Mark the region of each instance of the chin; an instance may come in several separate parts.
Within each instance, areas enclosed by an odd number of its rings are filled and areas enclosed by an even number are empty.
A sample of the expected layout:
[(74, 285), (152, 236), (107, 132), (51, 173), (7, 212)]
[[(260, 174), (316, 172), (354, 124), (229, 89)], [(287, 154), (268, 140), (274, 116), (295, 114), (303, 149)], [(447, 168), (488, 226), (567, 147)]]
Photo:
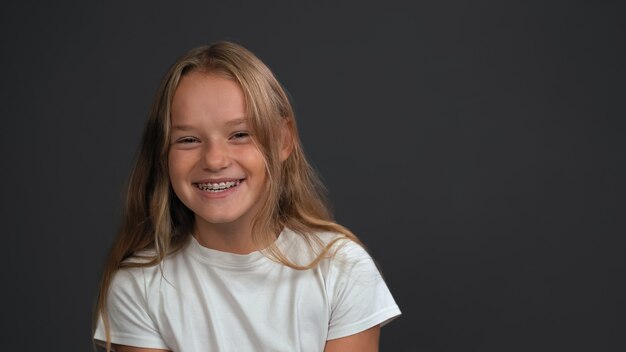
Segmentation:
[(235, 223), (238, 219), (239, 221), (241, 217), (233, 214), (218, 214), (204, 215), (200, 214), (195, 217), (205, 223), (210, 225), (213, 224), (218, 225)]

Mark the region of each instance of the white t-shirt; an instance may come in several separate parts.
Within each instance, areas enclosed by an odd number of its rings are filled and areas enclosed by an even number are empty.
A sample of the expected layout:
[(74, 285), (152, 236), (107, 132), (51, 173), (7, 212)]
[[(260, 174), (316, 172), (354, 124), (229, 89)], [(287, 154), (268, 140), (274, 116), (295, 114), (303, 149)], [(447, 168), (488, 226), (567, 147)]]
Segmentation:
[[(371, 258), (362, 247), (349, 240), (340, 240), (334, 246), (335, 256), (322, 260), (316, 268), (305, 270), (295, 270), (271, 260), (259, 252), (242, 255), (218, 251), (203, 247), (192, 236), (183, 249), (165, 258), (161, 266), (122, 269), (115, 274), (110, 287), (107, 308), (109, 315), (112, 343), (139, 347), (163, 349), (180, 352), (219, 351), (304, 351), (323, 352), (326, 340), (348, 336), (387, 322), (401, 313)], [(285, 228), (275, 243), (292, 259), (301, 264), (307, 264), (314, 255), (299, 235)], [(100, 318), (94, 338), (105, 341), (104, 328)], [(327, 244), (338, 235), (331, 233), (319, 233), (319, 238)]]

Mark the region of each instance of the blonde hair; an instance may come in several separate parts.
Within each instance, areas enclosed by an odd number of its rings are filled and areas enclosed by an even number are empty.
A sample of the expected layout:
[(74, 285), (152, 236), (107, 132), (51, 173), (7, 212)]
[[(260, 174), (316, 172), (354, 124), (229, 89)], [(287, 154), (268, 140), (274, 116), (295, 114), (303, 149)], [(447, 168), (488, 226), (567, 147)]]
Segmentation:
[[(268, 177), (267, 194), (263, 204), (252, 225), (252, 239), (258, 248), (267, 248), (265, 252), (271, 259), (298, 270), (314, 268), (321, 260), (329, 255), (329, 250), (336, 240), (325, 245), (313, 233), (320, 231), (329, 231), (338, 233), (360, 244), (358, 238), (344, 227), (334, 222), (326, 202), (324, 188), (305, 157), (298, 135), (292, 107), (283, 88), (266, 65), (251, 52), (239, 45), (228, 42), (218, 42), (211, 45), (194, 48), (177, 60), (164, 77), (157, 91), (142, 138), (140, 149), (130, 176), (121, 227), (106, 262), (101, 282), (94, 320), (94, 327), (99, 315), (103, 319), (106, 336), (106, 349), (110, 352), (111, 342), (106, 305), (109, 286), (116, 271), (124, 267), (151, 266), (159, 264), (168, 255), (182, 248), (189, 238), (194, 225), (194, 214), (177, 198), (171, 187), (168, 172), (168, 156), (170, 141), (170, 115), (172, 99), (182, 77), (193, 71), (222, 75), (237, 82), (244, 93), (249, 126), (253, 133), (255, 143), (265, 159)], [(317, 248), (315, 259), (308, 264), (294, 263), (274, 244), (277, 232), (284, 227), (289, 228), (302, 237), (311, 248)], [(282, 126), (288, 126), (293, 151), (285, 161), (280, 161), (279, 154)], [(141, 251), (150, 249), (154, 254), (139, 261), (124, 261)]]

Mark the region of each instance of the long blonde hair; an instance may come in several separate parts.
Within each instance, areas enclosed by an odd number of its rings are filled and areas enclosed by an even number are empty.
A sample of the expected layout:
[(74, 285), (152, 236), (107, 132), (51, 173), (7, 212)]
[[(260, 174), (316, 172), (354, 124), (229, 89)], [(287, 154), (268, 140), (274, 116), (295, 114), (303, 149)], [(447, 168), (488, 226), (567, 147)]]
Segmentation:
[[(267, 196), (252, 225), (252, 239), (258, 248), (267, 248), (265, 252), (270, 258), (294, 269), (305, 270), (316, 266), (329, 252), (332, 242), (325, 245), (313, 233), (320, 231), (330, 231), (338, 233), (360, 244), (357, 237), (344, 227), (334, 222), (326, 202), (324, 188), (305, 157), (298, 135), (292, 107), (283, 88), (266, 65), (248, 50), (239, 45), (228, 42), (218, 42), (211, 45), (194, 48), (177, 60), (164, 77), (157, 91), (142, 138), (140, 149), (129, 179), (124, 212), (121, 227), (106, 262), (101, 281), (94, 320), (94, 327), (99, 316), (103, 319), (106, 336), (106, 347), (108, 352), (111, 346), (108, 316), (106, 311), (107, 295), (112, 278), (116, 271), (124, 267), (151, 266), (159, 264), (166, 256), (180, 249), (188, 240), (194, 225), (194, 214), (177, 198), (171, 187), (168, 172), (168, 156), (170, 141), (170, 119), (171, 103), (176, 89), (182, 77), (192, 71), (198, 71), (225, 76), (239, 83), (244, 94), (249, 123), (256, 144), (265, 159), (268, 175)], [(313, 261), (305, 265), (291, 261), (274, 243), (278, 231), (286, 226), (300, 235), (310, 246), (319, 248)], [(287, 125), (291, 134), (292, 151), (287, 160), (280, 162), (279, 155), (281, 127)], [(140, 262), (124, 260), (148, 248), (153, 255)]]

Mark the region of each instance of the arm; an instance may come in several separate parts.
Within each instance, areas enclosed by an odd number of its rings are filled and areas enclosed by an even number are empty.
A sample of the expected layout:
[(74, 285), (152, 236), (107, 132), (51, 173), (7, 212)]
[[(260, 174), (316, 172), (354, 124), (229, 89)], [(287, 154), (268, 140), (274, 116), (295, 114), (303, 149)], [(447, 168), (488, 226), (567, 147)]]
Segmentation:
[[(378, 352), (379, 346), (380, 326), (378, 325), (353, 335), (348, 336), (327, 341), (324, 352)], [(128, 352), (134, 352), (133, 350)]]
[(136, 347), (121, 345), (112, 345), (114, 346), (113, 351), (118, 352), (168, 352), (168, 351), (160, 349), (153, 349)]
[[(144, 272), (143, 268), (125, 268), (116, 272), (111, 282), (107, 299), (106, 312), (108, 316), (110, 339), (113, 351), (122, 352), (162, 352), (170, 349), (162, 338), (157, 326), (150, 315), (146, 298)], [(94, 337), (96, 344), (102, 347), (106, 346), (107, 335), (103, 317), (99, 315)], [(143, 346), (142, 348), (132, 346)]]

